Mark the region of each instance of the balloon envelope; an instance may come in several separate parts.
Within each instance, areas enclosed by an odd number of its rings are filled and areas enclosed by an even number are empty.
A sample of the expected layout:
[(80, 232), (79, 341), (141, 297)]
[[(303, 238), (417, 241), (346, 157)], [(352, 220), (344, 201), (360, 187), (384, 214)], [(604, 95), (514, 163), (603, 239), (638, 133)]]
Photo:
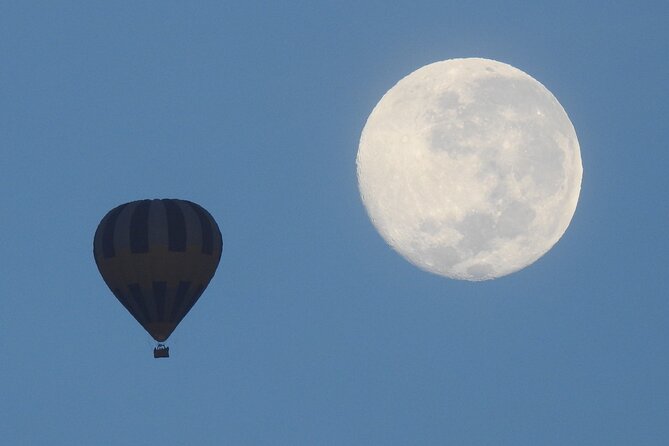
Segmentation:
[(204, 208), (190, 201), (173, 199), (153, 199), (136, 201), (120, 205), (107, 213), (98, 226), (94, 239), (94, 257), (98, 268), (104, 280), (119, 301), (156, 341), (164, 342), (197, 301), (212, 278), (220, 260), (222, 249), (222, 237), (216, 221)]

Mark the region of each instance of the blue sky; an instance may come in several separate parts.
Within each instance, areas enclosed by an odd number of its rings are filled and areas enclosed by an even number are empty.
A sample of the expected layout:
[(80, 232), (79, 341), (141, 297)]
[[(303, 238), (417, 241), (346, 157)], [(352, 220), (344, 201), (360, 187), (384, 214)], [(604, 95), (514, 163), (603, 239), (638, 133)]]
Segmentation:
[[(6, 2), (0, 6), (0, 158), (2, 279), (0, 289), (0, 437), (5, 444), (40, 445), (217, 444), (290, 445), (484, 445), (662, 445), (669, 439), (668, 235), (667, 65), (669, 6), (663, 2), (461, 2), (289, 2), (68, 2)], [(485, 57), (509, 63), (541, 81), (564, 106), (578, 133), (584, 169), (581, 197), (572, 223), (559, 243), (535, 264), (511, 276), (480, 283), (452, 281), (417, 269), (390, 249), (372, 227), (358, 194), (354, 161), (360, 132), (375, 103), (401, 78), (424, 64), (456, 57)], [(92, 235), (107, 210), (128, 200), (178, 197), (200, 203), (216, 217), (225, 241), (219, 270), (203, 297), (170, 338), (171, 359), (153, 360), (151, 339), (108, 291), (92, 258)]]

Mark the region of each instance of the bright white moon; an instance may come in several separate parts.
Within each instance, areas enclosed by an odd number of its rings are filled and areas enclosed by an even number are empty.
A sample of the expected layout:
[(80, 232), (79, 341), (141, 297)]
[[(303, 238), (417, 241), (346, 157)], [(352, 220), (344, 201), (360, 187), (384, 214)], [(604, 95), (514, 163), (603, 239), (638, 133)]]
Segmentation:
[(524, 268), (546, 253), (563, 235), (574, 214), (580, 191), (582, 168), (579, 145), (573, 125), (559, 102), (543, 85), (524, 72), (504, 63), (480, 58), (445, 60), (425, 66), (401, 80), (385, 94), (370, 115), (362, 133), (357, 158), (358, 181), (363, 202), (376, 229), (395, 250), (418, 267), (443, 276), (474, 281), (496, 278)]

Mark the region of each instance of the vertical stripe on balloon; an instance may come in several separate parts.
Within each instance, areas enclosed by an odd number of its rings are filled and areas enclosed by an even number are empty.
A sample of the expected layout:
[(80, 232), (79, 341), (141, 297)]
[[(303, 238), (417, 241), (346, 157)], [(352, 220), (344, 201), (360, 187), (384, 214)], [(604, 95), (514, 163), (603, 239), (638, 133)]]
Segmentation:
[(133, 311), (132, 305), (130, 303), (127, 296), (123, 294), (119, 288), (114, 288), (112, 291), (115, 296), (131, 315), (133, 315), (138, 322), (143, 323), (135, 315)]
[(127, 205), (127, 203), (117, 207), (110, 212), (103, 226), (102, 233), (102, 253), (104, 258), (111, 258), (115, 256), (114, 235), (117, 217)]
[(179, 321), (185, 317), (185, 316), (194, 305), (203, 293), (207, 285), (200, 283), (198, 287), (195, 291), (185, 303), (185, 304), (180, 307), (179, 311), (176, 316), (177, 317), (171, 321)]
[(142, 200), (135, 208), (131, 217), (130, 226), (130, 248), (132, 253), (145, 253), (149, 251), (148, 227), (149, 207), (152, 201), (148, 200)]
[(180, 309), (184, 304), (185, 297), (190, 287), (191, 283), (190, 281), (180, 281), (175, 297), (175, 299), (171, 311), (169, 319), (170, 322), (176, 322), (180, 319), (176, 319), (180, 311)]
[(195, 211), (199, 217), (202, 233), (202, 248), (201, 252), (207, 254), (211, 255), (213, 252), (213, 234), (212, 223), (209, 217), (206, 212), (203, 208), (196, 204), (191, 202), (187, 202)]
[(135, 303), (140, 310), (143, 320), (142, 325), (152, 322), (150, 317), (142, 291), (140, 285), (136, 283), (128, 284), (128, 288), (132, 296)]
[(171, 251), (185, 251), (187, 238), (186, 225), (185, 219), (182, 211), (175, 201), (176, 200), (167, 199), (162, 200), (165, 206), (167, 219), (168, 239), (168, 249)]

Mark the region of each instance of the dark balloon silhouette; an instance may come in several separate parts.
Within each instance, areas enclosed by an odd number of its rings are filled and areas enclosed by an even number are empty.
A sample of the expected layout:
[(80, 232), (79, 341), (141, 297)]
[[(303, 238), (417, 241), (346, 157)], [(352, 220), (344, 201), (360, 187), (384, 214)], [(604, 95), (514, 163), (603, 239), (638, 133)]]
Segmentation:
[(169, 357), (169, 349), (163, 344), (199, 298), (213, 277), (220, 260), (222, 249), (222, 237), (216, 221), (205, 209), (193, 202), (174, 199), (155, 199), (135, 201), (121, 205), (108, 212), (97, 228), (94, 239), (94, 257), (100, 273), (114, 295), (128, 311), (159, 344), (154, 351), (154, 357)]

